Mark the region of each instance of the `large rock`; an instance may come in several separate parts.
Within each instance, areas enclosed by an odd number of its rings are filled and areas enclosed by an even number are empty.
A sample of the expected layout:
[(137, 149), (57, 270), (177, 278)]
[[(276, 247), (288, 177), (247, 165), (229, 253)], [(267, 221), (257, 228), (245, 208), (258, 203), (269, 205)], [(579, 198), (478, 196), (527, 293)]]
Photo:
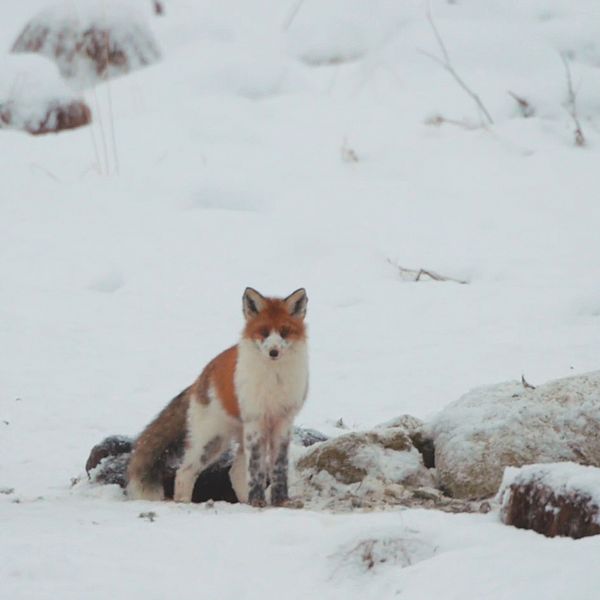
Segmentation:
[(501, 506), (501, 518), (504, 523), (520, 528), (533, 530), (549, 537), (568, 536), (576, 539), (588, 536), (600, 534), (600, 469), (593, 467), (587, 467), (572, 463), (552, 463), (554, 464), (531, 465), (520, 468), (507, 468), (505, 472), (498, 496)]
[(29, 21), (13, 45), (12, 51), (18, 53), (39, 53), (55, 61), (63, 77), (76, 80), (83, 85), (93, 84), (97, 80), (117, 76), (155, 62), (161, 57), (158, 45), (143, 16), (126, 3), (106, 0), (94, 0), (74, 6), (71, 1), (47, 7)]
[(293, 493), (302, 499), (307, 506), (318, 509), (347, 510), (355, 508), (379, 508), (396, 505), (433, 507), (456, 511), (477, 510), (464, 502), (453, 502), (434, 488), (435, 482), (432, 472), (423, 465), (422, 455), (414, 446), (408, 431), (403, 427), (381, 427), (368, 431), (347, 433), (313, 446), (296, 458), (291, 488)]
[(73, 91), (69, 89), (60, 77), (55, 65), (45, 58), (37, 56), (16, 56), (10, 55), (0, 59), (0, 128), (22, 130), (35, 135), (73, 129), (90, 123), (92, 118), (90, 109)]
[(430, 425), (430, 432), (435, 445), (435, 463), (441, 488), (456, 498), (486, 498), (496, 493), (505, 467), (529, 464), (569, 461), (587, 465), (600, 466), (600, 371), (549, 382), (536, 388), (517, 381), (477, 388), (463, 396), (441, 412)]
[(403, 428), (394, 427), (386, 429), (345, 434), (317, 445), (301, 457), (297, 465), (298, 471), (312, 471), (317, 474), (323, 471), (327, 473), (340, 483), (347, 485), (362, 482), (368, 477), (400, 483), (422, 484), (431, 483), (428, 472), (424, 468), (420, 454), (414, 447), (408, 434)]

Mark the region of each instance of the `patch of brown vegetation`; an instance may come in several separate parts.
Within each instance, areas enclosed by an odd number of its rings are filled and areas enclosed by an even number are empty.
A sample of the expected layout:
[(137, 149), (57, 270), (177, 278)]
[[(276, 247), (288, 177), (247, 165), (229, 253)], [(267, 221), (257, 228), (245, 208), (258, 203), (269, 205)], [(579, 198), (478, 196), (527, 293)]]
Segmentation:
[(84, 65), (100, 79), (128, 72), (137, 68), (154, 63), (160, 56), (160, 52), (154, 40), (135, 23), (129, 24), (129, 33), (120, 32), (119, 36), (114, 35), (110, 28), (97, 24), (78, 29), (71, 22), (58, 25), (36, 18), (28, 23), (13, 45), (12, 53), (38, 53), (53, 59), (57, 64), (63, 77), (70, 78), (77, 77)]
[(40, 135), (50, 133), (57, 133), (61, 131), (73, 129), (87, 125), (92, 121), (92, 117), (91, 110), (83, 101), (75, 100), (62, 104), (57, 102), (50, 104), (43, 119), (39, 120), (31, 120), (22, 125), (19, 125), (13, 122), (13, 113), (15, 109), (11, 102), (0, 105), (0, 127), (20, 129), (24, 130), (34, 135)]

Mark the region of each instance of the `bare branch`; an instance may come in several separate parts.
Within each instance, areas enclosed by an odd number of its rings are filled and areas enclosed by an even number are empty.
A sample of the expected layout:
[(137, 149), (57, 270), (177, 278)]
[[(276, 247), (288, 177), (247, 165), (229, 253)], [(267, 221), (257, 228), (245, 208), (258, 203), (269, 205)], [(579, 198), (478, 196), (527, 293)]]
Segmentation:
[(561, 58), (564, 65), (567, 83), (567, 88), (568, 94), (567, 101), (568, 111), (574, 123), (575, 127), (574, 135), (575, 141), (575, 145), (581, 147), (585, 145), (586, 141), (578, 117), (576, 101), (576, 93), (573, 88), (571, 72), (569, 62), (565, 54), (561, 52)]
[(489, 112), (478, 95), (472, 90), (458, 74), (452, 64), (447, 49), (434, 21), (430, 10), (428, 8), (427, 13), (427, 19), (431, 27), (443, 57), (443, 59), (424, 51), (420, 52), (435, 62), (436, 62), (450, 74), (461, 88), (469, 95), (476, 104), (478, 108), (487, 120), (488, 124), (493, 125), (494, 122)]
[(421, 268), (419, 269), (413, 269), (405, 268), (397, 264), (390, 259), (386, 261), (397, 269), (400, 276), (404, 280), (417, 282), (426, 280), (441, 281), (450, 281), (461, 284), (468, 284), (468, 281), (442, 275), (431, 270)]

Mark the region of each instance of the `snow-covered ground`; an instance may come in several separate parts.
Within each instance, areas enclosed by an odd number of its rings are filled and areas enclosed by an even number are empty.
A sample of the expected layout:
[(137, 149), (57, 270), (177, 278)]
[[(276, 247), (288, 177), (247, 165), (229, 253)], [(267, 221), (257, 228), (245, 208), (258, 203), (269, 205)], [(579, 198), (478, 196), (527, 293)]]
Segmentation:
[[(299, 423), (331, 433), (339, 417), (353, 428), (369, 427), (407, 412), (427, 419), (471, 387), (525, 376), (532, 383), (597, 369), (600, 352), (600, 208), (597, 179), (600, 142), (600, 9), (596, 0), (488, 0), (432, 1), (431, 11), (455, 69), (487, 106), (495, 125), (483, 129), (475, 103), (427, 53), (442, 56), (422, 1), (305, 0), (293, 20), (293, 0), (167, 0), (165, 18), (147, 17), (161, 47), (162, 62), (82, 93), (94, 112), (94, 128), (35, 138), (16, 131), (0, 131), (0, 488), (14, 493), (0, 495), (0, 598), (162, 598), (175, 593), (184, 598), (257, 598), (273, 592), (287, 597), (449, 599), (597, 598), (599, 540), (551, 540), (500, 525), (496, 513), (473, 516), (416, 511), (339, 515), (273, 509), (260, 512), (241, 506), (192, 507), (125, 502), (116, 489), (69, 488), (70, 478), (81, 473), (90, 447), (108, 433), (135, 433), (219, 351), (234, 342), (241, 327), (241, 293), (246, 285), (281, 296), (305, 285), (310, 296), (311, 391)], [(42, 0), (21, 0), (1, 9), (0, 52), (7, 52), (28, 19), (47, 4)], [(562, 53), (569, 61), (586, 147), (575, 147)], [(393, 558), (366, 571), (353, 548), (373, 537), (381, 541), (374, 549)], [(428, 269), (469, 283), (403, 281), (396, 266)], [(528, 100), (536, 114), (525, 120), (508, 90)], [(151, 509), (159, 515), (153, 523), (137, 515)]]

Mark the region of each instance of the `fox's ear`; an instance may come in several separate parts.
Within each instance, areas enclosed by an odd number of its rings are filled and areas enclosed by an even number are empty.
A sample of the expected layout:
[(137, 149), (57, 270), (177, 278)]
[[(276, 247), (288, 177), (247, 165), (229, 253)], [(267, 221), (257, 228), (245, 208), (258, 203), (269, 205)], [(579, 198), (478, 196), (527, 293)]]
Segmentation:
[(243, 312), (246, 319), (248, 320), (255, 316), (264, 308), (265, 302), (265, 298), (258, 292), (252, 288), (248, 287), (244, 290), (243, 299)]
[(296, 318), (303, 319), (305, 318), (308, 299), (305, 288), (300, 288), (284, 299), (285, 304), (290, 315)]

